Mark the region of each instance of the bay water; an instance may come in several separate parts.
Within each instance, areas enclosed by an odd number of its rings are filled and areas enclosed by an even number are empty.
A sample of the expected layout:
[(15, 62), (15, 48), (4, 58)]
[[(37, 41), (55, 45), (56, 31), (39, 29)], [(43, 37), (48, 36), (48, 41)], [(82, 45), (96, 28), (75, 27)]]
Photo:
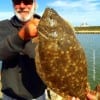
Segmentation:
[(100, 83), (100, 34), (77, 34), (77, 37), (79, 41), (83, 47), (86, 55), (87, 61), (88, 67), (87, 65), (88, 73), (88, 80), (92, 89), (94, 89), (98, 83), (99, 85)]

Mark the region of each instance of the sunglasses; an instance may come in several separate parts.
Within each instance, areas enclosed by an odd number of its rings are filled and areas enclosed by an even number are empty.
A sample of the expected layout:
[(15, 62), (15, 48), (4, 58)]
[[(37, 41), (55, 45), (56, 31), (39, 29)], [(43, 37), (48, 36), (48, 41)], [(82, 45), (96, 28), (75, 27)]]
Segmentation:
[(31, 4), (36, 0), (12, 0), (15, 5), (16, 3), (16, 5), (21, 3), (22, 2), (27, 5), (27, 4)]

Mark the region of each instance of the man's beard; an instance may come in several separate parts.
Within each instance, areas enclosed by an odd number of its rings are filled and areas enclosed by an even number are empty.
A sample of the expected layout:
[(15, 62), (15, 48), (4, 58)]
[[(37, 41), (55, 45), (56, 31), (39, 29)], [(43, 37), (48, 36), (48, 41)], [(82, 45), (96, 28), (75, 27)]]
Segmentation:
[(18, 19), (23, 22), (26, 22), (32, 18), (35, 12), (34, 3), (32, 7), (32, 8), (29, 13), (29, 14), (22, 18), (19, 13), (15, 10), (15, 14)]

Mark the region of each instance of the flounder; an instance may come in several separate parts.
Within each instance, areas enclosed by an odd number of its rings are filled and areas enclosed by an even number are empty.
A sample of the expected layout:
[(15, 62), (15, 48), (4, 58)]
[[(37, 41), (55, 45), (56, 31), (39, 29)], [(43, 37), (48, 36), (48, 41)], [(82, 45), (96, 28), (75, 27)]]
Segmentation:
[(46, 85), (56, 93), (65, 98), (67, 97), (67, 95), (78, 97), (82, 100), (85, 100), (85, 94), (87, 86), (87, 62), (84, 50), (76, 37), (74, 29), (69, 23), (70, 22), (65, 21), (54, 9), (50, 8), (46, 8), (42, 17), (39, 23), (38, 27), (39, 41), (38, 50), (36, 54), (36, 66), (37, 72)]

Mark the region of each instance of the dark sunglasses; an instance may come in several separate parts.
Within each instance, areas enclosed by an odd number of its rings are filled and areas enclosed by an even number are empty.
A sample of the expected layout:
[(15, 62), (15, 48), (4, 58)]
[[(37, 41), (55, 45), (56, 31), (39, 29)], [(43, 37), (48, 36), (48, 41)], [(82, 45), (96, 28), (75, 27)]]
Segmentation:
[(27, 4), (31, 4), (35, 1), (33, 0), (12, 0), (14, 4), (20, 4), (22, 2), (27, 5)]

